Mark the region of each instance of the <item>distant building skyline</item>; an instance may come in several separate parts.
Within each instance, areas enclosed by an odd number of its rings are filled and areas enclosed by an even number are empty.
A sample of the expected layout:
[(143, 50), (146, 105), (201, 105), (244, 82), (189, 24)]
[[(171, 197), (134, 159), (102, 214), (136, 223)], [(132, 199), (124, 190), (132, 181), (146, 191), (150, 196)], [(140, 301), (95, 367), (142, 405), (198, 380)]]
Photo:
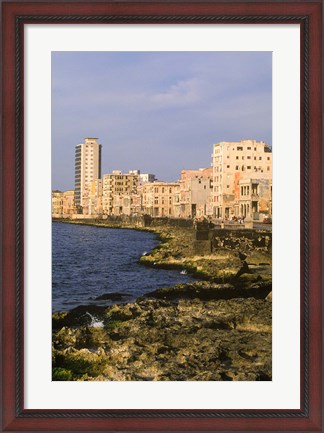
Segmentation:
[(172, 182), (178, 180), (182, 170), (209, 167), (213, 144), (222, 141), (238, 141), (246, 139), (254, 139), (272, 145), (272, 56), (269, 52), (52, 52), (52, 189), (67, 190), (73, 188), (74, 154), (75, 145), (86, 137), (99, 137), (103, 146), (102, 163), (103, 175), (116, 169), (126, 173), (133, 169), (139, 169), (143, 173), (154, 173), (159, 180)]
[(77, 144), (75, 147), (75, 180), (74, 184), (75, 196), (75, 206), (79, 207), (83, 206), (83, 197), (86, 191), (90, 191), (91, 182), (97, 179), (101, 178), (101, 150), (102, 146), (98, 143), (97, 138), (91, 137), (86, 137), (83, 143)]
[[(238, 142), (222, 142), (214, 144), (211, 167), (194, 170), (182, 170), (179, 182), (165, 182), (154, 179), (148, 180), (153, 175), (145, 175), (141, 182), (139, 170), (133, 169), (126, 173), (115, 170), (99, 179), (94, 175), (94, 168), (99, 166), (101, 147), (95, 138), (87, 138), (84, 143), (76, 146), (76, 186), (74, 191), (52, 191), (52, 214), (54, 218), (65, 216), (69, 218), (106, 218), (110, 216), (131, 216), (148, 215), (154, 217), (189, 218), (209, 218), (235, 222), (247, 218), (247, 221), (258, 220), (272, 215), (272, 149), (262, 141), (250, 140), (242, 140)], [(96, 175), (100, 175), (97, 169)]]

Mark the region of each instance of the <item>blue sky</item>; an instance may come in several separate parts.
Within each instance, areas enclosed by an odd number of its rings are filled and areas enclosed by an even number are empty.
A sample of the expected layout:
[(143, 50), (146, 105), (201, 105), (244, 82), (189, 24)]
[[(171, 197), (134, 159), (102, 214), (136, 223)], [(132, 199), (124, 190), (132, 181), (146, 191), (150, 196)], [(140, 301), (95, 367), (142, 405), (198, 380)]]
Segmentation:
[(182, 169), (194, 169), (211, 166), (212, 144), (221, 141), (238, 141), (242, 139), (262, 140), (272, 145), (272, 57), (270, 52), (52, 52), (52, 189), (68, 190), (74, 188), (74, 146), (84, 141), (84, 137), (98, 137), (102, 146), (102, 175), (117, 169), (126, 172), (131, 169), (140, 169), (142, 173), (155, 173), (159, 180), (176, 181)]

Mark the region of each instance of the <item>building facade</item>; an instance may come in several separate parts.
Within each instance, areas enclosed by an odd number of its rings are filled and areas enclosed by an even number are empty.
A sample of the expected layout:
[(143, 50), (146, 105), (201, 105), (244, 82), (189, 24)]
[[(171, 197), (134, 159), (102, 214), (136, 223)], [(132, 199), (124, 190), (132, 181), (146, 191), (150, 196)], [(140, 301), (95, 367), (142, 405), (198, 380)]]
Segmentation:
[(263, 219), (265, 216), (272, 215), (272, 181), (268, 179), (259, 178), (261, 179), (254, 178), (256, 179), (244, 179), (240, 180), (239, 185), (240, 196), (239, 199), (239, 211), (240, 215), (244, 217), (252, 220), (256, 220)]
[[(262, 179), (269, 181), (272, 179), (272, 155), (271, 148), (262, 141), (258, 142), (255, 140), (243, 140), (239, 142), (221, 142), (214, 145), (212, 157), (213, 181), (212, 201), (213, 205), (213, 216), (217, 218), (228, 219), (241, 216), (242, 209), (247, 209), (246, 206), (242, 208), (242, 202), (241, 188), (247, 180), (246, 188), (249, 184), (252, 192), (252, 180), (256, 181)], [(248, 212), (249, 217), (253, 214), (256, 218), (258, 212), (252, 212), (256, 208), (251, 199)], [(259, 197), (259, 204), (263, 197)], [(259, 191), (261, 194), (261, 187)]]
[(179, 214), (180, 217), (185, 218), (191, 218), (212, 215), (212, 201), (213, 169), (211, 168), (203, 168), (198, 170), (182, 170), (180, 180)]
[(74, 196), (75, 193), (74, 190), (70, 190), (63, 192), (63, 215), (71, 215), (75, 213)]
[(155, 217), (178, 217), (177, 212), (179, 201), (179, 195), (180, 187), (179, 183), (175, 182), (152, 182), (154, 183), (147, 182), (142, 185), (142, 209), (143, 213)]
[(77, 145), (75, 149), (75, 205), (77, 212), (82, 213), (83, 203), (84, 199), (89, 193), (90, 187), (93, 180), (101, 178), (101, 150), (102, 146), (97, 142), (98, 138), (87, 137), (89, 138), (85, 138), (84, 143)]
[(61, 216), (63, 213), (63, 192), (62, 192), (58, 190), (54, 190), (53, 192), (52, 190), (52, 215)]
[(131, 212), (132, 205), (137, 195), (137, 191), (139, 183), (139, 174), (132, 174), (133, 171), (127, 174), (123, 174), (121, 171), (115, 170), (110, 174), (103, 175), (103, 186), (102, 205), (103, 213), (109, 215), (123, 215), (121, 214), (129, 215)]
[(146, 183), (149, 182), (153, 182), (157, 179), (156, 178), (154, 174), (144, 173), (142, 174), (140, 174), (139, 177), (140, 184)]

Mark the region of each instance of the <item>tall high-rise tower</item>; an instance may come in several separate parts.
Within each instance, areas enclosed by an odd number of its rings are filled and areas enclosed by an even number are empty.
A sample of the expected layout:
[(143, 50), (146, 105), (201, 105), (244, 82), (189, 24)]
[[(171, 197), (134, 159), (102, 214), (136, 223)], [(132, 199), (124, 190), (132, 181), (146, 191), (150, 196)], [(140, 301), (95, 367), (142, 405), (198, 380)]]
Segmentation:
[(101, 150), (102, 146), (97, 142), (98, 138), (89, 137), (85, 138), (84, 143), (76, 145), (75, 152), (75, 206), (80, 209), (83, 205), (83, 198), (89, 189), (90, 185), (93, 180), (101, 178)]

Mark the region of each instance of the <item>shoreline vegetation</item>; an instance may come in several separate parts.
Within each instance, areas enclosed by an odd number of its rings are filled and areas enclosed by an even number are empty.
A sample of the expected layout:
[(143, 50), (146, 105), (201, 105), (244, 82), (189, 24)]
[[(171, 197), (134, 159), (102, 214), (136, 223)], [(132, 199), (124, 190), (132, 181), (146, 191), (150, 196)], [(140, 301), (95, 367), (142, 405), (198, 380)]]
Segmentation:
[[(152, 232), (156, 234), (160, 242), (154, 249), (138, 259), (141, 264), (158, 268), (173, 269), (190, 274), (196, 278), (190, 282), (154, 290), (131, 303), (102, 306), (80, 306), (68, 312), (54, 312), (52, 318), (53, 333), (52, 344), (52, 354), (53, 380), (94, 381), (153, 381), (214, 380), (263, 381), (272, 379), (272, 320), (271, 275), (272, 269), (271, 244), (262, 242), (262, 231), (255, 231), (254, 239), (245, 231), (236, 236), (215, 234), (213, 238), (199, 240), (195, 228), (164, 225), (144, 227), (128, 224), (109, 223), (105, 221), (87, 221), (53, 220), (60, 222), (114, 228), (126, 228)], [(103, 294), (99, 299), (118, 300), (118, 293)]]

